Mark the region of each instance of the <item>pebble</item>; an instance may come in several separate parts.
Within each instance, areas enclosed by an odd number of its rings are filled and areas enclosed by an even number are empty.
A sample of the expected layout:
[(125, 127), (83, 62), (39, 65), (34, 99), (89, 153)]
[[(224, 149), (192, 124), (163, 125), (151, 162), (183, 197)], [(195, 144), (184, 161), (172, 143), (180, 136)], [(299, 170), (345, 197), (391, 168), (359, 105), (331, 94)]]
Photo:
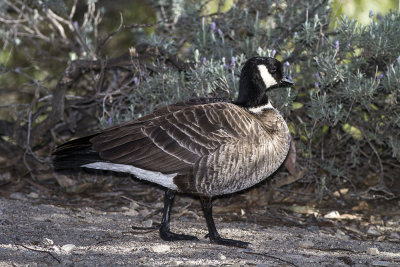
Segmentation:
[(336, 232), (335, 236), (340, 239), (343, 240), (347, 241), (348, 240), (351, 238), (343, 232), (339, 228)]
[(15, 192), (11, 194), (10, 193), (9, 198), (17, 200), (26, 201), (27, 199), (25, 195), (19, 192)]
[(129, 207), (131, 209), (135, 209), (135, 210), (139, 208), (139, 205), (135, 202), (130, 202)]
[(367, 253), (370, 255), (379, 255), (380, 252), (379, 252), (378, 248), (372, 247), (367, 249)]
[(125, 213), (126, 215), (133, 216), (137, 216), (139, 214), (138, 211), (137, 211), (134, 209), (130, 209), (126, 212)]
[(39, 196), (36, 192), (32, 192), (28, 194), (27, 197), (35, 199), (39, 198)]
[(146, 227), (152, 227), (153, 223), (154, 222), (150, 219), (147, 219), (149, 220), (145, 220), (143, 223), (143, 226)]
[(385, 240), (386, 238), (387, 237), (383, 235), (378, 237), (377, 236), (376, 241), (381, 242)]
[(381, 233), (377, 231), (375, 227), (371, 226), (367, 231), (367, 234), (374, 236), (380, 236), (381, 234)]
[(392, 232), (389, 237), (391, 239), (400, 239), (400, 234), (396, 232)]
[(306, 241), (308, 240), (304, 241), (300, 241), (298, 245), (300, 246), (298, 247), (305, 248), (310, 248), (314, 246), (314, 243), (310, 241)]
[(0, 174), (0, 182), (4, 182), (9, 181), (11, 180), (11, 176), (12, 177), (10, 172), (8, 172)]
[(222, 254), (219, 254), (219, 258), (222, 260), (226, 260), (226, 256)]
[(156, 245), (152, 247), (151, 246), (151, 250), (154, 252), (158, 253), (162, 253), (170, 251), (170, 246), (168, 245)]
[(377, 260), (379, 261), (374, 261), (372, 262), (372, 266), (388, 267), (396, 266), (398, 266), (390, 262), (384, 261)]
[(314, 225), (310, 225), (312, 226), (308, 226), (307, 229), (310, 231), (319, 231), (319, 227)]
[(41, 242), (43, 246), (47, 247), (50, 246), (54, 245), (54, 241), (48, 238), (43, 238), (42, 242)]
[(66, 244), (67, 245), (63, 245), (61, 248), (62, 250), (68, 253), (70, 253), (77, 248), (76, 247), (74, 244)]

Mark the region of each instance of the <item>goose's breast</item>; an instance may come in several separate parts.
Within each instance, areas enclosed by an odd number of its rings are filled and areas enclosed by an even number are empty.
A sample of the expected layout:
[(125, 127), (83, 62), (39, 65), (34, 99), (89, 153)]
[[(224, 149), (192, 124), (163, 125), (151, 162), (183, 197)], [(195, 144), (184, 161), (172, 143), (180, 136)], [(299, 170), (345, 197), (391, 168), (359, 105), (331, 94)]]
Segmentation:
[(235, 143), (223, 145), (212, 154), (208, 156), (206, 161), (202, 164), (207, 165), (206, 172), (196, 177), (197, 191), (201, 192), (202, 194), (212, 196), (233, 193), (250, 187), (266, 178), (278, 169), (286, 157), (288, 150), (290, 140), (287, 135), (272, 135), (264, 134), (250, 140), (241, 140)]

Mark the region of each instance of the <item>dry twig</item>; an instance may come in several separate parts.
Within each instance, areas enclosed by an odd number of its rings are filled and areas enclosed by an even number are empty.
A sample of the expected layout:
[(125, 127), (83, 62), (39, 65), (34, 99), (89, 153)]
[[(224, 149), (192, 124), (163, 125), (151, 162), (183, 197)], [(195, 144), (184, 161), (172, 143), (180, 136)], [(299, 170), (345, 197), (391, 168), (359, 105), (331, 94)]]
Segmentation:
[(13, 244), (19, 246), (20, 246), (26, 249), (37, 252), (43, 253), (47, 253), (49, 255), (59, 263), (61, 263), (61, 260), (59, 259), (54, 255), (50, 252), (45, 250), (41, 250), (28, 247), (22, 244), (16, 243)]

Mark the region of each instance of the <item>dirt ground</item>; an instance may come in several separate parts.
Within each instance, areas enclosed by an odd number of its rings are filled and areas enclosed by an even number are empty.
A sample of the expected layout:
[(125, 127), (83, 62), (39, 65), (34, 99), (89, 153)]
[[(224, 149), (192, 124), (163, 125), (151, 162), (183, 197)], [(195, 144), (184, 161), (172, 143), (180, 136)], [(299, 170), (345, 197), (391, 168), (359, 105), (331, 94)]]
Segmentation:
[[(160, 239), (157, 230), (132, 229), (132, 226), (141, 227), (153, 226), (160, 222), (163, 194), (162, 190), (151, 188), (141, 196), (134, 193), (136, 200), (118, 191), (97, 193), (97, 198), (86, 198), (79, 195), (65, 197), (61, 194), (44, 197), (35, 192), (14, 192), (8, 198), (0, 197), (0, 266), (400, 266), (400, 222), (398, 215), (381, 219), (378, 215), (370, 217), (362, 215), (355, 211), (351, 214), (341, 214), (327, 211), (320, 214), (301, 214), (299, 206), (296, 213), (276, 205), (268, 206), (247, 204), (241, 207), (236, 204), (247, 202), (249, 192), (222, 199), (216, 199), (214, 206), (215, 221), (221, 236), (251, 242), (250, 248), (244, 249), (210, 244), (206, 236), (206, 225), (197, 199), (185, 196), (177, 196), (173, 210), (171, 227), (173, 231), (195, 235), (201, 240), (197, 242), (165, 242)], [(398, 208), (392, 208), (392, 214), (398, 214)], [(156, 201), (146, 200), (150, 194)], [(371, 218), (376, 221), (371, 225)]]

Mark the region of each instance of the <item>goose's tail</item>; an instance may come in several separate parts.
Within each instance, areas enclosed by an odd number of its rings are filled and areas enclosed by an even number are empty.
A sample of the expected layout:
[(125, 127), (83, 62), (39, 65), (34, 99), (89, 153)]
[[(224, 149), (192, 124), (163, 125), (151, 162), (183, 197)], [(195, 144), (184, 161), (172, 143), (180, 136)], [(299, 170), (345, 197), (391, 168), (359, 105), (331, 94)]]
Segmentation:
[(90, 139), (97, 135), (97, 134), (92, 135), (76, 139), (69, 141), (57, 147), (53, 153), (54, 157), (53, 162), (54, 168), (57, 170), (68, 169), (81, 167), (83, 165), (96, 162), (102, 162), (98, 152), (94, 151), (91, 144)]

